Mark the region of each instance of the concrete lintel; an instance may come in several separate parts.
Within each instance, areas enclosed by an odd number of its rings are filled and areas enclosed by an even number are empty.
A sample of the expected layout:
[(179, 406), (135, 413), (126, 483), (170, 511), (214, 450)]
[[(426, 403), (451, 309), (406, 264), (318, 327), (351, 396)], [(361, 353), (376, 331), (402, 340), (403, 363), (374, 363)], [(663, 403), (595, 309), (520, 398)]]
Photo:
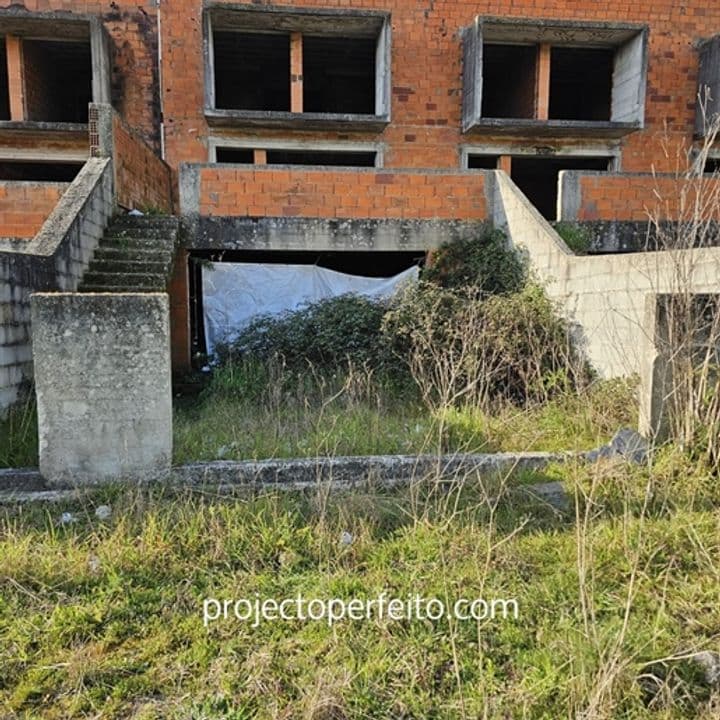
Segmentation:
[(348, 130), (380, 132), (389, 124), (389, 115), (358, 114), (348, 113), (308, 113), (277, 111), (254, 111), (214, 109), (207, 106), (204, 111), (205, 117), (209, 125), (215, 127), (245, 127), (278, 128), (302, 130), (314, 130), (319, 129), (343, 131)]
[(550, 120), (504, 118), (500, 119), (492, 118), (480, 118), (471, 126), (466, 129), (464, 133), (478, 135), (483, 134), (511, 136), (521, 136), (559, 138), (619, 138), (643, 128), (641, 122)]
[(196, 216), (184, 219), (185, 229), (184, 236), (186, 249), (311, 251), (426, 251), (457, 239), (478, 237), (486, 225), (485, 221), (370, 219), (336, 219), (271, 217), (261, 218), (229, 217), (200, 217)]

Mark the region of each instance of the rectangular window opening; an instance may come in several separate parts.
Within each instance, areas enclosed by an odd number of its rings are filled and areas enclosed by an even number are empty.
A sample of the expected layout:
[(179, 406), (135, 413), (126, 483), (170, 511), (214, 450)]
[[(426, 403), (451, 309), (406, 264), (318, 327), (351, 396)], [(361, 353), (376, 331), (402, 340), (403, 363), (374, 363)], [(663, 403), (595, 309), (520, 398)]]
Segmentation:
[(607, 157), (537, 157), (513, 156), (511, 175), (513, 181), (546, 219), (552, 221), (557, 219), (558, 182), (560, 170), (608, 171), (613, 158)]
[(4, 38), (0, 37), (0, 120), (10, 120), (9, 86), (8, 77), (8, 71), (6, 57), (6, 46)]
[(553, 47), (551, 51), (549, 118), (559, 120), (594, 121), (610, 121), (613, 77), (614, 53), (613, 49), (595, 48)]
[(498, 164), (499, 156), (495, 155), (478, 155), (474, 154), (468, 156), (468, 159), (467, 163), (468, 169), (479, 169), (496, 170)]
[(86, 123), (88, 116), (88, 106), (92, 99), (92, 67), (90, 42), (23, 39), (23, 70), (27, 119), (33, 121)]
[(372, 38), (328, 37), (305, 35), (303, 39), (303, 108), (305, 112), (328, 113), (375, 114), (376, 54), (376, 40)]
[(503, 118), (532, 119), (535, 114), (535, 89), (537, 50), (535, 45), (507, 45), (484, 43), (483, 50), (482, 116), (489, 118)]
[(217, 108), (226, 109), (261, 111), (290, 111), (290, 34), (270, 33), (253, 33), (229, 31), (216, 31), (213, 36), (215, 88), (215, 103)]
[(716, 174), (720, 173), (720, 157), (715, 157), (713, 158), (707, 158), (704, 168), (704, 174)]
[(290, 165), (331, 166), (364, 167), (374, 167), (376, 163), (376, 152), (318, 150), (267, 150), (267, 164)]
[(63, 163), (18, 161), (0, 160), (0, 180), (7, 181), (62, 182), (72, 182), (82, 167), (83, 163)]
[(252, 148), (217, 147), (216, 150), (216, 162), (219, 163), (246, 164), (254, 164), (254, 152)]

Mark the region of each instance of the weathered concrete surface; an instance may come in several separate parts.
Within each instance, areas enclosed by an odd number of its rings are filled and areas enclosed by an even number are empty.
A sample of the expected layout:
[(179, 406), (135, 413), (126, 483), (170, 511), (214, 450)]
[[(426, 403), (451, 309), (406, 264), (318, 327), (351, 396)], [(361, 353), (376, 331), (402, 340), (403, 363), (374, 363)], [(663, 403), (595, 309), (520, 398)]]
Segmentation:
[(643, 344), (646, 295), (653, 293), (715, 293), (720, 286), (720, 248), (708, 247), (684, 250), (597, 256), (577, 256), (571, 253), (557, 233), (503, 171), (494, 171), (493, 209), (495, 225), (506, 231), (512, 243), (527, 255), (531, 269), (546, 288), (548, 294), (575, 329), (577, 341), (596, 370), (604, 377), (629, 376), (640, 372), (643, 359)]
[(22, 385), (32, 377), (30, 294), (35, 291), (62, 290), (75, 290), (96, 248), (114, 208), (112, 164), (109, 159), (91, 158), (86, 163), (45, 222), (39, 233), (30, 241), (12, 241), (0, 239), (0, 413), (18, 399)]
[(294, 487), (310, 487), (321, 482), (331, 483), (335, 487), (349, 487), (370, 482), (382, 485), (396, 485), (406, 483), (414, 479), (433, 478), (443, 481), (453, 481), (469, 475), (500, 475), (522, 470), (541, 469), (549, 463), (564, 458), (560, 453), (530, 453), (464, 454), (444, 456), (418, 455), (343, 457), (255, 461), (219, 461), (196, 463), (173, 468), (173, 480), (194, 484), (234, 484)]
[(32, 296), (33, 351), (38, 408), (40, 472), (51, 485), (77, 485), (120, 479), (148, 480), (169, 471), (172, 454), (172, 411), (168, 296), (164, 294), (36, 294)]

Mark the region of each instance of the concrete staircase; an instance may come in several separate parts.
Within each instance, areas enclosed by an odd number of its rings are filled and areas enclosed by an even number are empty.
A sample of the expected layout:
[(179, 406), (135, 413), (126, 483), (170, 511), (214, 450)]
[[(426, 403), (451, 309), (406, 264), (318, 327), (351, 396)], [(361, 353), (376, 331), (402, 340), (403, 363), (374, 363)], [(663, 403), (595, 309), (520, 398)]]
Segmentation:
[(179, 218), (170, 216), (119, 216), (110, 223), (78, 288), (78, 292), (112, 293), (131, 292), (165, 292), (171, 272), (179, 230)]

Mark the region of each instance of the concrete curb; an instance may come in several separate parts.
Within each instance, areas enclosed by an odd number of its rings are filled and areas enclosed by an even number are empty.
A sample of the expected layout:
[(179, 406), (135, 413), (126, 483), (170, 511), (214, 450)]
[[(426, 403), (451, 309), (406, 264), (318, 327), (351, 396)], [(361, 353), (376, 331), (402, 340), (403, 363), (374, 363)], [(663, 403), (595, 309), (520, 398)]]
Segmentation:
[[(573, 456), (554, 453), (499, 453), (494, 454), (366, 456), (256, 461), (217, 461), (194, 463), (175, 467), (167, 476), (153, 480), (184, 486), (211, 486), (218, 491), (230, 492), (235, 489), (250, 488), (304, 489), (324, 483), (335, 489), (351, 488), (363, 485), (394, 487), (405, 485), (414, 480), (430, 479), (449, 483), (471, 475), (478, 476), (501, 475), (516, 472), (541, 469), (551, 462), (561, 462)], [(35, 468), (0, 470), (0, 504), (7, 504), (33, 501), (58, 501), (74, 499), (84, 492), (104, 487), (102, 483), (77, 485), (49, 485)]]

